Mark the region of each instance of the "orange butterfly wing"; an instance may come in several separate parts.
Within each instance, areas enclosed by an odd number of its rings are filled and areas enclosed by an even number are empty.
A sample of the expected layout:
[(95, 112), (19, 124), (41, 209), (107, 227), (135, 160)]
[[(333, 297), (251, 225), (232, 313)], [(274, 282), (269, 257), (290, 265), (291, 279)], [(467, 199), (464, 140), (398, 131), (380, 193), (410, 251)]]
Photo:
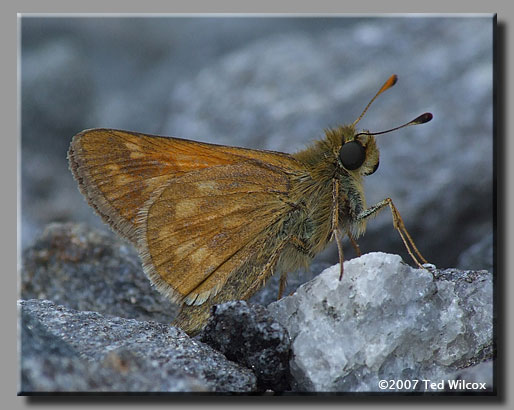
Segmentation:
[(290, 177), (299, 167), (298, 161), (286, 154), (215, 145), (174, 138), (161, 137), (108, 129), (85, 130), (75, 136), (69, 150), (70, 167), (89, 203), (112, 228), (136, 245), (140, 253), (146, 273), (159, 290), (174, 300), (184, 300), (188, 303), (200, 304), (220, 290), (232, 272), (240, 267), (251, 255), (251, 241), (289, 209), (285, 201), (290, 185)]
[(282, 216), (288, 208), (284, 202), (288, 183), (287, 178), (282, 174), (252, 163), (241, 163), (232, 165), (220, 166), (189, 173), (183, 177), (174, 178), (150, 200), (140, 214), (140, 247), (144, 268), (148, 275), (161, 291), (176, 300), (184, 299), (187, 304), (201, 304), (210, 296), (216, 294), (223, 286), (232, 272), (244, 264), (257, 249), (251, 247), (252, 241)]
[(289, 155), (285, 154), (210, 144), (175, 138), (155, 136), (126, 131), (107, 129), (93, 129), (83, 131), (74, 137), (68, 153), (70, 168), (79, 185), (79, 189), (102, 219), (122, 236), (137, 245), (135, 227), (137, 214), (151, 195), (171, 179), (196, 170), (222, 165), (239, 163), (248, 159), (256, 159), (283, 168), (291, 167), (297, 164)]

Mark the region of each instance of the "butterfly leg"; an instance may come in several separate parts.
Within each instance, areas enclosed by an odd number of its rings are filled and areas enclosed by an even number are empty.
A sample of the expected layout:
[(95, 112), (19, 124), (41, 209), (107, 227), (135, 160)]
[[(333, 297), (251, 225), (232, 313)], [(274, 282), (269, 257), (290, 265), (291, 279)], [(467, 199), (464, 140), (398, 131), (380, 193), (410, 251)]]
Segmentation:
[(279, 283), (279, 287), (277, 300), (279, 300), (282, 298), (283, 294), (284, 291), (287, 284), (287, 272), (282, 270)]
[(337, 229), (333, 231), (333, 235), (336, 241), (339, 256), (340, 272), (339, 280), (341, 280), (344, 272), (344, 257), (342, 245), (341, 234), (339, 227)]
[(339, 219), (338, 221), (339, 213), (339, 200), (339, 181), (335, 178), (333, 179), (332, 200), (332, 219), (331, 223), (332, 235), (336, 242), (338, 251), (340, 267), (340, 273), (339, 280), (341, 280), (344, 272), (344, 257), (342, 245), (342, 238), (341, 231), (339, 227)]
[(349, 239), (352, 245), (357, 256), (360, 257), (361, 255), (360, 247), (359, 246), (352, 234), (348, 229), (346, 232)]
[(427, 263), (426, 259), (420, 253), (406, 229), (402, 219), (396, 207), (390, 198), (386, 198), (371, 207), (366, 209), (359, 214), (356, 219), (359, 221), (375, 215), (386, 206), (390, 207), (392, 214), (394, 228), (398, 231), (403, 242), (410, 256), (419, 267), (423, 269), (422, 263)]

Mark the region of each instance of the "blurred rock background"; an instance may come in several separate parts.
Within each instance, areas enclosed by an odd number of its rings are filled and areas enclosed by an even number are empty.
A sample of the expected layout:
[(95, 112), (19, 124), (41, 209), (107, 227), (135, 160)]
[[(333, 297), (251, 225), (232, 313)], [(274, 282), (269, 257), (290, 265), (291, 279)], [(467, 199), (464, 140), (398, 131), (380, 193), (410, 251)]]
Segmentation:
[[(492, 268), (493, 193), (492, 17), (250, 18), (55, 18), (25, 17), (21, 19), (21, 245), (25, 249), (49, 222), (83, 222), (107, 230), (79, 193), (67, 165), (66, 152), (72, 136), (85, 128), (107, 127), (174, 136), (221, 144), (294, 152), (323, 134), (324, 128), (354, 121), (385, 80), (394, 72), (400, 77), (397, 86), (380, 96), (359, 125), (374, 132), (397, 126), (428, 110), (434, 114), (433, 122), (377, 137), (381, 153), (379, 170), (365, 181), (368, 205), (389, 196), (395, 201), (410, 232), (424, 256), (439, 267)], [(359, 242), (363, 253), (377, 250), (401, 254), (406, 262), (411, 262), (397, 233), (393, 230), (390, 212), (386, 211), (368, 224), (368, 232)], [(320, 263), (332, 263), (338, 260), (333, 246), (317, 258)], [(350, 246), (345, 248), (347, 258), (354, 257)]]

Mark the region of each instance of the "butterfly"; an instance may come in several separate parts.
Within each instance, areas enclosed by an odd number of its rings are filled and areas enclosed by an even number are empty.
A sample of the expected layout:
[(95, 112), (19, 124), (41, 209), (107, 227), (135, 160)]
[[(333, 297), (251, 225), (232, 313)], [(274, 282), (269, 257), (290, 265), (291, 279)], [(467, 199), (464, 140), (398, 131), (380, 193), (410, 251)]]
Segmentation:
[(182, 309), (174, 323), (191, 335), (196, 334), (208, 320), (211, 306), (231, 300), (248, 299), (277, 271), (281, 271), (279, 297), (283, 294), (288, 272), (308, 266), (312, 259), (334, 238), (338, 246), (341, 274), (343, 270), (342, 238), (346, 235), (360, 255), (356, 240), (365, 230), (367, 219), (386, 207), (391, 209), (394, 225), (412, 258), (419, 267), (426, 263), (407, 231), (396, 207), (389, 197), (367, 208), (362, 183), (363, 177), (375, 173), (379, 163), (379, 153), (374, 136), (404, 127), (430, 121), (433, 115), (426, 113), (401, 126), (382, 132), (357, 131), (356, 126), (376, 97), (396, 83), (397, 77), (393, 75), (372, 99), (357, 120), (351, 124), (324, 131), (326, 136), (296, 154), (234, 147), (112, 129), (88, 129), (74, 136), (68, 152), (69, 164), (80, 190), (96, 213), (118, 234), (132, 243), (139, 253), (145, 273), (156, 288), (173, 301), (182, 304)]

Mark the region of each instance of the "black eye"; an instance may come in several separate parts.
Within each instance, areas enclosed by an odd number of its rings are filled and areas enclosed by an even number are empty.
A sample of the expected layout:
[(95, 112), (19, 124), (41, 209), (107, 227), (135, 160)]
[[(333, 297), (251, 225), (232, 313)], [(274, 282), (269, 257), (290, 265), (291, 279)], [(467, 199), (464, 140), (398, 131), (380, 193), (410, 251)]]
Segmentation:
[(356, 141), (351, 141), (346, 143), (341, 147), (339, 155), (341, 161), (344, 167), (349, 170), (354, 170), (360, 167), (363, 163), (366, 157), (364, 148), (360, 142)]

